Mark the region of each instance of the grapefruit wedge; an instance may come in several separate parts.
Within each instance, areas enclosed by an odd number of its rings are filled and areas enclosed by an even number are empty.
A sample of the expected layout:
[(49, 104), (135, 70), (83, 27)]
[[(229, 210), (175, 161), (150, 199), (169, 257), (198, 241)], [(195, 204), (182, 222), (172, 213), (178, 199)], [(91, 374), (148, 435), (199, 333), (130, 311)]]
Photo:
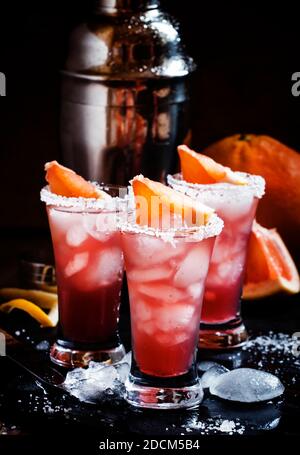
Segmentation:
[(84, 178), (77, 174), (72, 170), (61, 165), (56, 161), (52, 161), (45, 164), (46, 177), (46, 181), (48, 182), (51, 192), (60, 195), (67, 197), (73, 197), (96, 198), (106, 198), (110, 197), (108, 194), (95, 187), (93, 184), (85, 180)]
[(256, 222), (254, 222), (249, 244), (245, 282), (243, 290), (243, 299), (255, 299), (271, 295), (281, 291), (285, 291), (292, 294), (300, 292), (300, 285), (299, 274), (291, 256), (280, 236), (275, 229), (267, 229), (263, 227)]
[(135, 177), (131, 182), (135, 198), (137, 213), (136, 222), (141, 225), (147, 225), (151, 227), (157, 228), (161, 227), (164, 217), (170, 219), (170, 215), (178, 215), (187, 226), (206, 224), (214, 211), (213, 209), (188, 196), (174, 190), (159, 182), (154, 181), (140, 175)]
[(184, 180), (190, 183), (206, 184), (210, 184), (222, 182), (230, 183), (238, 185), (243, 185), (247, 182), (244, 180), (229, 168), (222, 165), (216, 162), (211, 158), (205, 155), (195, 152), (185, 145), (180, 145), (178, 148), (178, 152), (180, 159), (182, 176)]
[(50, 311), (47, 315), (40, 307), (33, 303), (25, 299), (19, 298), (17, 299), (13, 299), (6, 303), (0, 305), (0, 311), (5, 313), (9, 313), (13, 310), (16, 309), (24, 311), (37, 321), (42, 327), (56, 327), (58, 320), (58, 316), (57, 303)]

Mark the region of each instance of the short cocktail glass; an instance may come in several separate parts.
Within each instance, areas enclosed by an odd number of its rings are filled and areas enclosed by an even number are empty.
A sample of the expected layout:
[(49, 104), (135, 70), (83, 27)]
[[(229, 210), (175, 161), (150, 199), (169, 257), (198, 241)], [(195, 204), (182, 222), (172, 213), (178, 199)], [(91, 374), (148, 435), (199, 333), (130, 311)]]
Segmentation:
[(129, 403), (137, 407), (167, 409), (193, 407), (202, 400), (203, 394), (199, 381), (195, 361), (204, 285), (216, 236), (220, 233), (224, 223), (214, 214), (207, 225), (195, 228), (183, 228), (179, 230), (160, 231), (133, 225), (126, 226), (122, 233), (122, 240), (129, 292), (133, 357), (131, 371), (126, 384), (126, 398)]
[(215, 209), (217, 213), (224, 221), (224, 228), (221, 235), (217, 238), (211, 261), (205, 289), (203, 307), (201, 318), (199, 342), (202, 348), (222, 348), (237, 347), (247, 340), (248, 335), (240, 315), (240, 305), (247, 253), (247, 247), (259, 199), (264, 195), (265, 180), (261, 177), (238, 172), (237, 174), (246, 180), (247, 185), (237, 185), (229, 183), (201, 184), (193, 184), (183, 181), (180, 174), (168, 177), (168, 182), (171, 187), (188, 195)]
[[(121, 235), (118, 226), (120, 219), (127, 216), (128, 204), (125, 188), (113, 187), (107, 187), (101, 188), (113, 197), (106, 200), (100, 199), (70, 198), (61, 196), (52, 193), (47, 186), (41, 192), (41, 200), (46, 203), (54, 251), (58, 290), (59, 310), (59, 333), (57, 341), (52, 345), (50, 356), (52, 361), (65, 367), (86, 366), (91, 360), (112, 363), (121, 360), (125, 353), (124, 348), (120, 341), (118, 333), (118, 327), (120, 300), (123, 272), (123, 255), (121, 245)], [(121, 197), (117, 196), (121, 192)]]

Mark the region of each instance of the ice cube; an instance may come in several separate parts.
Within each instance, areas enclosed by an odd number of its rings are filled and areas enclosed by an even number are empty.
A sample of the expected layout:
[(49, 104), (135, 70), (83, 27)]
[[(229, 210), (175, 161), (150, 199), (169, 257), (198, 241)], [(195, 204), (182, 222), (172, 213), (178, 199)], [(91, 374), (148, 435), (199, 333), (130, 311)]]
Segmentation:
[(156, 310), (155, 313), (155, 321), (158, 328), (163, 331), (169, 332), (178, 328), (179, 327), (184, 327), (189, 326), (192, 321), (194, 314), (195, 309), (192, 305), (188, 305), (183, 303), (184, 304), (172, 304), (172, 307), (165, 306)]
[(107, 286), (121, 280), (123, 268), (123, 258), (121, 249), (117, 247), (114, 247), (110, 249), (102, 249), (99, 253), (97, 252), (94, 254), (89, 266), (81, 275), (78, 285), (82, 289), (88, 291), (101, 286)]
[(88, 236), (82, 225), (78, 223), (79, 224), (75, 224), (69, 228), (66, 234), (66, 242), (69, 246), (73, 247), (77, 247), (81, 245), (88, 237)]
[(142, 322), (139, 326), (139, 330), (142, 331), (144, 331), (146, 334), (150, 336), (153, 335), (156, 329), (155, 324), (153, 320), (149, 320), (151, 321)]
[(226, 226), (222, 232), (222, 233), (216, 240), (215, 245), (212, 256), (211, 263), (214, 264), (218, 264), (230, 261), (235, 262), (239, 262), (244, 255), (247, 245), (249, 230), (249, 226), (247, 233), (241, 232), (240, 227), (235, 225), (225, 223)]
[(168, 267), (163, 267), (157, 266), (154, 268), (149, 268), (143, 269), (137, 268), (130, 270), (127, 271), (127, 277), (128, 279), (133, 281), (144, 282), (144, 283), (149, 282), (160, 280), (167, 279), (171, 276), (172, 272), (172, 269)]
[(46, 351), (50, 348), (50, 344), (49, 341), (45, 340), (40, 341), (35, 347), (38, 350), (42, 351)]
[(51, 233), (52, 237), (55, 242), (61, 242), (65, 243), (65, 237), (69, 229), (70, 229), (75, 225), (80, 224), (81, 220), (80, 215), (75, 213), (70, 212), (66, 210), (58, 210), (55, 208), (49, 208), (48, 214), (49, 216), (49, 220), (51, 228)]
[(189, 332), (187, 331), (183, 331), (179, 332), (175, 331), (177, 332), (173, 333), (173, 341), (175, 345), (178, 344), (182, 343), (188, 340), (190, 337), (191, 336)]
[(240, 218), (248, 214), (251, 209), (253, 202), (253, 192), (248, 190), (246, 187), (241, 187), (239, 194), (235, 194), (228, 192), (228, 197), (219, 198), (219, 201), (215, 201), (214, 207), (221, 218), (222, 218), (223, 213), (224, 215), (225, 226), (227, 221), (233, 223), (239, 223)]
[(225, 230), (225, 226), (224, 229), (219, 237), (217, 237), (213, 251), (211, 261), (212, 264), (217, 264), (226, 261), (228, 258), (230, 250), (229, 249), (231, 239), (226, 235)]
[(130, 351), (120, 360), (119, 364), (126, 363), (130, 366), (131, 366), (132, 358), (132, 352)]
[(173, 333), (161, 332), (157, 333), (156, 332), (155, 338), (156, 342), (161, 344), (162, 346), (167, 347), (167, 346), (169, 347), (175, 344), (174, 341)]
[(151, 306), (141, 300), (140, 300), (136, 302), (135, 302), (133, 314), (134, 319), (137, 319), (142, 322), (151, 319), (152, 315), (152, 313)]
[(206, 371), (201, 378), (201, 384), (203, 388), (203, 389), (208, 388), (210, 387), (219, 376), (229, 371), (227, 368), (222, 365), (216, 365), (213, 366)]
[(72, 385), (84, 380), (88, 379), (88, 376), (87, 369), (79, 368), (75, 368), (67, 373), (66, 378), (64, 382), (64, 386), (69, 387), (67, 386), (72, 386)]
[(236, 281), (240, 278), (243, 273), (244, 269), (244, 264), (242, 264), (238, 259), (237, 261), (233, 260), (232, 261), (231, 263), (230, 274), (225, 265), (223, 269), (222, 270), (223, 264), (219, 266), (218, 273), (219, 271), (219, 276), (223, 277), (223, 279), (230, 279), (231, 283)]
[(283, 394), (284, 390), (284, 387), (280, 380), (275, 376), (269, 373), (262, 371), (249, 368), (239, 368), (223, 374), (217, 377), (209, 389), (211, 394), (227, 400), (248, 403), (264, 401), (270, 400)]
[(186, 297), (186, 293), (182, 290), (175, 288), (175, 287), (162, 284), (146, 285), (143, 284), (138, 287), (139, 292), (146, 296), (154, 298), (164, 303), (168, 304), (172, 304), (175, 302), (184, 300)]
[(243, 272), (243, 265), (238, 261), (233, 261), (229, 259), (220, 263), (216, 266), (213, 264), (207, 279), (206, 284), (207, 287), (224, 286), (224, 285), (233, 283), (238, 280)]
[(208, 270), (209, 262), (209, 255), (207, 249), (202, 246), (193, 248), (185, 257), (181, 262), (175, 276), (174, 283), (177, 286), (182, 287), (186, 287), (193, 283), (196, 283), (205, 279)]
[(64, 388), (72, 395), (76, 397), (81, 401), (91, 403), (95, 403), (101, 399), (107, 394), (109, 395), (114, 394), (120, 395), (120, 387), (126, 379), (129, 372), (129, 365), (125, 363), (114, 365), (104, 365), (100, 363), (90, 362), (88, 369), (78, 368), (68, 372), (64, 384)]
[(65, 276), (70, 277), (83, 269), (87, 266), (89, 258), (89, 253), (87, 252), (83, 252), (81, 253), (75, 254), (71, 260), (68, 263), (65, 268)]
[(204, 291), (204, 283), (200, 282), (201, 283), (194, 283), (189, 286), (187, 290), (187, 293), (194, 299), (200, 299)]
[(118, 376), (117, 380), (124, 384), (129, 374), (131, 365), (130, 364), (125, 362), (120, 362), (122, 363), (115, 364), (114, 366), (117, 372)]
[(117, 247), (113, 247), (113, 248), (102, 250), (99, 256), (98, 268), (99, 274), (99, 281), (102, 285), (113, 283), (116, 281), (120, 280), (121, 275), (123, 270), (123, 259), (122, 250)]
[(95, 214), (89, 213), (83, 215), (83, 226), (87, 234), (99, 241), (104, 242), (110, 239), (112, 235), (116, 232), (117, 228), (117, 215), (113, 213), (101, 213)]
[(214, 366), (219, 366), (219, 364), (215, 362), (211, 361), (202, 361), (198, 363), (198, 367), (199, 371), (204, 372), (208, 370)]
[(188, 331), (181, 331), (175, 330), (177, 331), (165, 332), (157, 332), (155, 338), (155, 340), (164, 346), (176, 346), (189, 340), (191, 335)]
[(178, 256), (184, 252), (184, 245), (178, 244), (166, 243), (163, 239), (145, 234), (146, 235), (141, 235), (131, 236), (129, 241), (124, 242), (125, 251), (130, 259), (131, 263), (141, 268), (149, 267), (163, 264)]

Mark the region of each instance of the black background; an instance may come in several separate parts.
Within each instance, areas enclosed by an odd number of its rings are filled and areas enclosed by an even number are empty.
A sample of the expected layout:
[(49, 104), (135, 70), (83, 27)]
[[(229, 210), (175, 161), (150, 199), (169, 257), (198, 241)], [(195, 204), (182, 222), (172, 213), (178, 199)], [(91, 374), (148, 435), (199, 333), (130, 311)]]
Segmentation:
[[(192, 81), (192, 125), (194, 145), (199, 149), (222, 137), (239, 132), (266, 133), (300, 150), (300, 99), (291, 95), (291, 75), (300, 69), (300, 56), (299, 11), (292, 2), (269, 3), (264, 2), (257, 6), (252, 2), (241, 2), (237, 5), (229, 2), (218, 2), (163, 0), (162, 5), (180, 21), (188, 53), (193, 56), (198, 64), (198, 70)], [(39, 190), (43, 182), (43, 162), (59, 157), (58, 119), (59, 115), (59, 70), (63, 64), (70, 30), (84, 19), (93, 0), (75, 0), (45, 1), (1, 1), (0, 16), (0, 71), (5, 73), (7, 80), (7, 97), (0, 97), (0, 179), (1, 185), (0, 228), (45, 228), (47, 224), (43, 208), (39, 200)]]

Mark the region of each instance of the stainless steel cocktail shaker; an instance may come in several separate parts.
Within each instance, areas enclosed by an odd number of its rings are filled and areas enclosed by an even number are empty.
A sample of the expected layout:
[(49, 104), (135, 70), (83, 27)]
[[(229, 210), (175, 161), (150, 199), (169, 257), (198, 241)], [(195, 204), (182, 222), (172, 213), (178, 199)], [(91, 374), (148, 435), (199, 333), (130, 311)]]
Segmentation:
[(68, 55), (63, 73), (62, 84), (61, 119), (61, 142), (64, 163), (91, 180), (108, 183), (127, 184), (129, 179), (140, 172), (150, 178), (163, 181), (166, 174), (174, 170), (177, 160), (176, 145), (182, 142), (188, 131), (188, 106), (187, 77), (194, 68), (193, 61), (184, 52), (176, 23), (165, 13), (159, 10), (159, 0), (97, 0), (95, 12), (88, 21), (78, 26), (71, 35)]

